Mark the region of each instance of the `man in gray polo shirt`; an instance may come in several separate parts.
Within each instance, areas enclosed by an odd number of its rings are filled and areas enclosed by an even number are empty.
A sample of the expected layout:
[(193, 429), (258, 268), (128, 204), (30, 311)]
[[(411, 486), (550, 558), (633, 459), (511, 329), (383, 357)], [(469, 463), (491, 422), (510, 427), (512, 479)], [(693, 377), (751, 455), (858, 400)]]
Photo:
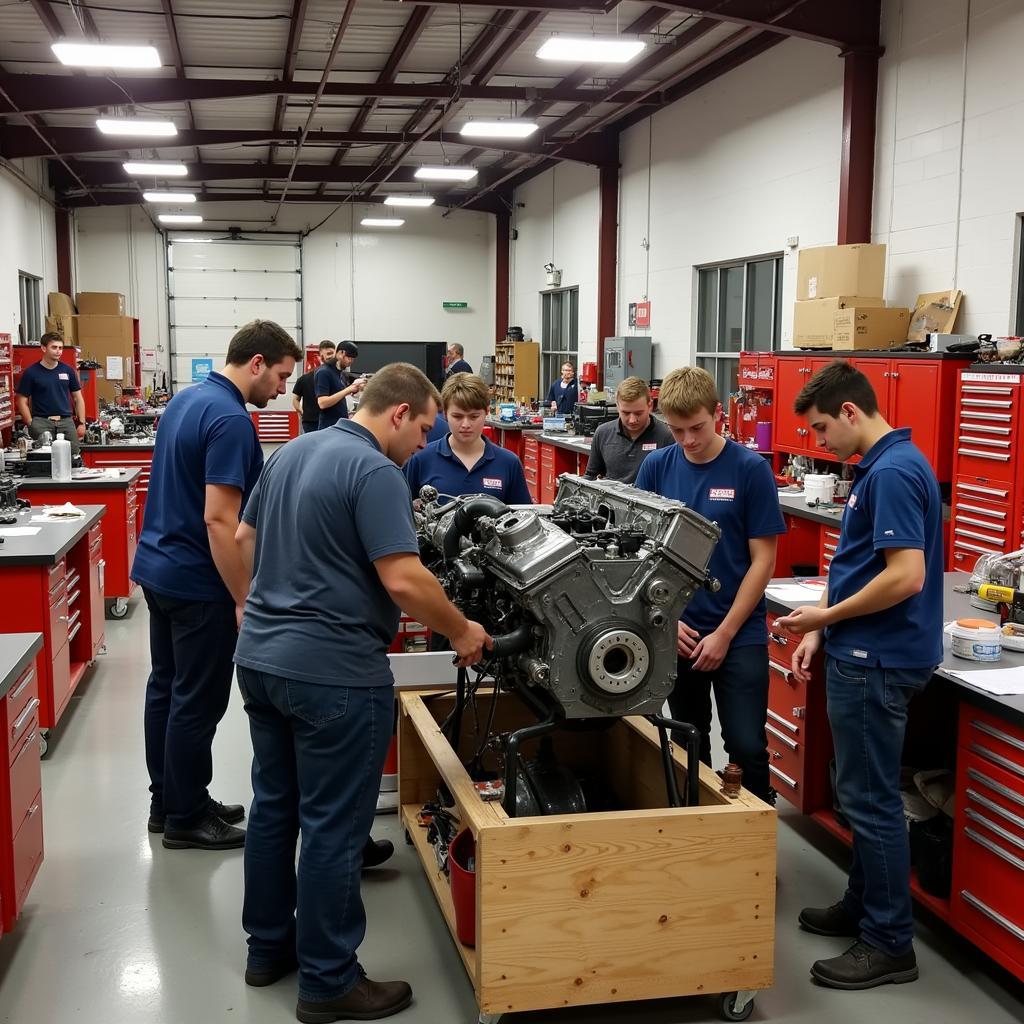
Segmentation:
[(635, 481), (642, 461), (650, 451), (671, 446), (675, 440), (666, 424), (652, 417), (653, 403), (648, 383), (637, 377), (628, 377), (616, 389), (616, 403), (619, 415), (617, 420), (600, 424), (593, 435), (591, 452), (585, 476), (589, 479), (605, 478), (632, 485)]

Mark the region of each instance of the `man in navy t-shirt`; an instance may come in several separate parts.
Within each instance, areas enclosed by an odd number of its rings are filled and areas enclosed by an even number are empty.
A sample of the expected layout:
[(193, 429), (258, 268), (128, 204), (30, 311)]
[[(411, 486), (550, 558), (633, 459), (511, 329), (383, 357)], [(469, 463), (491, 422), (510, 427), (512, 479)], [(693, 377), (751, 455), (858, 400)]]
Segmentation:
[(699, 590), (687, 607), (678, 628), (679, 665), (676, 686), (669, 700), (674, 719), (692, 723), (701, 733), (701, 759), (710, 765), (711, 692), (713, 688), (728, 758), (743, 769), (743, 786), (763, 800), (774, 803), (769, 777), (765, 728), (769, 683), (765, 589), (775, 567), (777, 535), (786, 532), (771, 466), (762, 456), (718, 435), (714, 427), (721, 408), (713, 378), (702, 368), (675, 369), (663, 379), (658, 407), (677, 444), (649, 453), (641, 465), (635, 486), (685, 503), (695, 511), (718, 524), (722, 533), (708, 569), (722, 584), (718, 592)]
[(564, 416), (572, 415), (579, 400), (579, 393), (578, 384), (575, 378), (575, 370), (572, 362), (564, 362), (561, 368), (560, 378), (552, 383), (549, 389), (546, 400), (550, 407), (552, 415), (556, 414)]
[(445, 378), (446, 380), (458, 373), (472, 373), (472, 367), (464, 357), (464, 346), (458, 343), (453, 343), (448, 346), (446, 356), (446, 365)]
[(513, 453), (495, 445), (481, 434), (489, 405), (489, 388), (479, 376), (465, 373), (449, 377), (440, 394), (450, 433), (416, 453), (405, 465), (404, 472), (414, 499), (425, 484), (435, 487), (441, 495), (454, 497), (480, 493), (491, 495), (508, 504), (532, 504), (522, 464)]
[[(315, 389), (314, 379), (317, 367), (300, 375), (295, 382), (292, 391), (293, 410), (300, 416), (302, 434), (318, 430), (319, 424), (320, 410)], [(336, 359), (335, 342), (324, 340), (319, 343), (318, 349), (321, 366)]]
[[(460, 666), (475, 663), (490, 642), (482, 626), (468, 620), (449, 602), (436, 578), (420, 562), (408, 490), (399, 468), (424, 442), (436, 414), (437, 391), (421, 371), (406, 363), (393, 363), (373, 375), (354, 417), (288, 443), (273, 455), (246, 508), (236, 536), (253, 575), (235, 657), (253, 744), (253, 799), (246, 845), (243, 926), (250, 938), (245, 982), (256, 986), (273, 983), (299, 964), (299, 1020), (378, 1019), (405, 1008), (413, 997), (407, 982), (372, 982), (361, 970), (357, 955), (367, 920), (360, 895), (361, 851), (375, 813), (379, 782), (392, 732), (394, 690), (387, 650), (397, 630), (400, 608), (429, 627), (450, 635)], [(294, 851), (300, 830), (302, 838), (297, 870)], [(302, 509), (302, 529), (296, 529), (295, 509)]]
[(229, 701), (235, 643), (251, 576), (234, 539), (241, 511), (260, 474), (264, 459), (246, 403), (262, 408), (274, 396), (285, 392), (286, 383), (302, 353), (292, 338), (274, 322), (255, 321), (241, 328), (229, 342), (225, 369), (175, 395), (161, 418), (154, 451), (145, 519), (131, 575), (141, 585), (150, 613), (151, 672), (146, 689), (145, 724), (146, 756), (151, 782), (150, 832), (162, 833), (166, 848), (230, 849), (244, 845), (245, 833), (232, 825), (244, 817), (244, 807), (213, 802), (207, 789), (212, 777), (212, 740)]
[[(61, 432), (71, 445), (73, 456), (79, 454), (79, 439), (84, 435), (86, 414), (80, 381), (74, 368), (60, 359), (65, 345), (61, 336), (51, 331), (41, 337), (42, 359), (25, 368), (18, 385), (16, 401), (18, 412), (33, 438), (38, 439), (47, 431), (54, 440)], [(72, 416), (78, 419), (77, 427)]]
[(366, 378), (352, 380), (347, 371), (358, 356), (358, 347), (352, 341), (343, 341), (337, 347), (335, 359), (325, 363), (314, 372), (314, 389), (319, 410), (319, 430), (332, 425), (342, 418), (348, 418), (349, 414), (347, 403), (348, 396), (357, 394), (366, 386)]
[(811, 973), (820, 983), (843, 989), (862, 989), (889, 982), (910, 982), (919, 976), (913, 942), (909, 843), (899, 782), (908, 704), (925, 687), (943, 658), (943, 573), (941, 496), (934, 472), (905, 429), (893, 429), (879, 413), (877, 398), (868, 379), (848, 362), (838, 360), (816, 373), (796, 398), (795, 412), (805, 415), (819, 445), (842, 460), (861, 455), (841, 525), (840, 541), (829, 569), (828, 586), (818, 606), (800, 607), (779, 624), (804, 636), (792, 659), (795, 677), (809, 683), (812, 657), (825, 646), (827, 706), (836, 755), (836, 795), (853, 833), (853, 861), (844, 898), (829, 908), (805, 908), (798, 917), (802, 927), (815, 933), (857, 939), (845, 954), (813, 963)]

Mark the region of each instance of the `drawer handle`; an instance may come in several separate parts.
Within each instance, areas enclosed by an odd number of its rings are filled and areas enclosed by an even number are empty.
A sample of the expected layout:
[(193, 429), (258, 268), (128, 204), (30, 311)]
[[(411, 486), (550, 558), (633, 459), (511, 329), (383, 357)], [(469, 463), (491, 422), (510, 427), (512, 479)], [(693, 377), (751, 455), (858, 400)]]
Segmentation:
[(837, 545), (833, 544), (825, 543), (824, 548), (829, 551), (835, 552), (837, 549)]
[(978, 744), (972, 744), (970, 750), (1000, 766), (1024, 778), (1024, 768), (1010, 759), (1004, 757), (993, 751)]
[(770, 668), (773, 669), (783, 675), (784, 679), (788, 682), (792, 674), (791, 670), (770, 659), (769, 664)]
[(999, 497), (1005, 500), (1009, 497), (1009, 492), (1004, 490), (963, 483), (957, 483), (957, 489), (979, 494), (991, 495)]
[(769, 631), (768, 636), (771, 641), (781, 646), (787, 646), (790, 642), (787, 636), (770, 632)]
[(81, 629), (83, 624), (79, 621), (69, 633), (68, 638), (69, 644), (75, 637)]
[(786, 774), (782, 772), (773, 766), (769, 764), (769, 772), (777, 777), (794, 790), (798, 789), (798, 782)]
[(31, 667), (16, 688), (16, 689), (9, 693), (9, 700), (13, 703), (35, 678), (35, 669)]
[(1011, 454), (997, 454), (959, 447), (957, 450), (958, 454), (967, 455), (980, 458), (984, 458), (996, 461), (1006, 462), (1010, 461)]
[(1003, 542), (1000, 538), (964, 528), (956, 527), (953, 533), (958, 537), (965, 536), (977, 540), (985, 541), (991, 544), (998, 545)]
[[(965, 523), (974, 526), (994, 532), (1005, 533), (1005, 525), (998, 523), (992, 523), (969, 516), (957, 514), (953, 518), (957, 524)], [(968, 534), (973, 536), (975, 534)]]
[(965, 835), (981, 846), (1002, 859), (1018, 870), (1024, 873), (1024, 861), (1014, 855), (1003, 849), (995, 843), (968, 827), (963, 830)]
[(21, 730), (41, 703), (39, 698), (35, 697), (30, 700), (21, 714), (11, 727), (11, 734), (12, 738), (16, 737)]
[(1024, 741), (1013, 736), (982, 721), (972, 719), (971, 724), (972, 727), (1024, 752)]
[(27, 751), (32, 749), (33, 740), (34, 740), (37, 734), (34, 728), (33, 730), (28, 736), (21, 750), (18, 754), (14, 764), (17, 764), (26, 753)]
[(968, 768), (968, 777), (985, 786), (1009, 800), (1024, 807), (1024, 796), (992, 779), (976, 769), (972, 768)]
[(772, 710), (768, 709), (767, 714), (770, 719), (783, 727), (795, 733), (799, 733), (799, 727), (783, 718), (783, 717)]
[(962, 899), (981, 913), (1002, 927), (1019, 940), (1024, 942), (1024, 930), (996, 911), (990, 908), (967, 890), (962, 890), (960, 894)]
[(780, 732), (771, 725), (766, 723), (765, 727), (766, 732), (787, 746), (794, 751), (798, 750), (798, 743)]
[[(997, 548), (986, 548), (961, 540), (955, 540), (955, 547), (981, 554), (996, 554), (1001, 553), (1001, 549)], [(962, 556), (958, 555), (956, 556), (958, 559)]]
[[(1024, 818), (1017, 815), (1003, 808), (998, 804), (974, 790), (969, 788), (966, 793), (976, 803), (1020, 828), (1024, 828)], [(964, 814), (998, 832), (996, 827), (987, 821), (984, 817), (968, 808)], [(1008, 834), (1003, 837), (1024, 849), (1024, 840)]]
[(993, 518), (997, 518), (1003, 520), (1007, 519), (1007, 513), (983, 508), (962, 502), (958, 502), (956, 507), (958, 512), (964, 510)]
[(30, 808), (28, 812), (27, 817), (32, 818), (39, 810), (41, 806), (37, 803)]

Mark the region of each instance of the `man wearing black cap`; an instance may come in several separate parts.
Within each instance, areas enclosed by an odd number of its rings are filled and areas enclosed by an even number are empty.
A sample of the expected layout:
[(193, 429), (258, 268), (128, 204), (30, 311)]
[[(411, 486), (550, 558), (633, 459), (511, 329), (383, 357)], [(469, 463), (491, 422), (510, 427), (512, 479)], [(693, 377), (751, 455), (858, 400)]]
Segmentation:
[(358, 347), (352, 341), (343, 341), (337, 347), (336, 358), (333, 363), (327, 363), (318, 368), (314, 376), (314, 388), (320, 412), (319, 419), (319, 429), (323, 429), (332, 425), (342, 418), (348, 418), (347, 396), (362, 392), (366, 382), (363, 378), (353, 380), (347, 371), (358, 356)]

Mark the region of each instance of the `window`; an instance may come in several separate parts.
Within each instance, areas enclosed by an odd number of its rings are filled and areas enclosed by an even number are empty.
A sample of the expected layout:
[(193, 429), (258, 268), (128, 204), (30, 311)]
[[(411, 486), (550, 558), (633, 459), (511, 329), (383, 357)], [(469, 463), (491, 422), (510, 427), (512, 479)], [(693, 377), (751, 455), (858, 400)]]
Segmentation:
[(781, 291), (783, 259), (781, 253), (734, 262), (697, 268), (697, 338), (696, 365), (708, 370), (715, 379), (719, 394), (724, 403), (728, 394), (737, 390), (739, 352), (744, 351), (772, 351), (778, 348), (781, 330)]
[(42, 279), (24, 272), (19, 272), (20, 326), (19, 324), (20, 339), (23, 344), (37, 343), (43, 332), (43, 321), (40, 314), (40, 296)]
[(562, 362), (570, 361), (576, 366), (578, 353), (578, 308), (579, 300), (578, 287), (542, 292), (541, 395), (546, 394), (548, 386), (559, 377)]
[(1018, 242), (1017, 261), (1016, 323), (1014, 333), (1018, 336), (1024, 335), (1024, 214), (1017, 217), (1017, 234)]

